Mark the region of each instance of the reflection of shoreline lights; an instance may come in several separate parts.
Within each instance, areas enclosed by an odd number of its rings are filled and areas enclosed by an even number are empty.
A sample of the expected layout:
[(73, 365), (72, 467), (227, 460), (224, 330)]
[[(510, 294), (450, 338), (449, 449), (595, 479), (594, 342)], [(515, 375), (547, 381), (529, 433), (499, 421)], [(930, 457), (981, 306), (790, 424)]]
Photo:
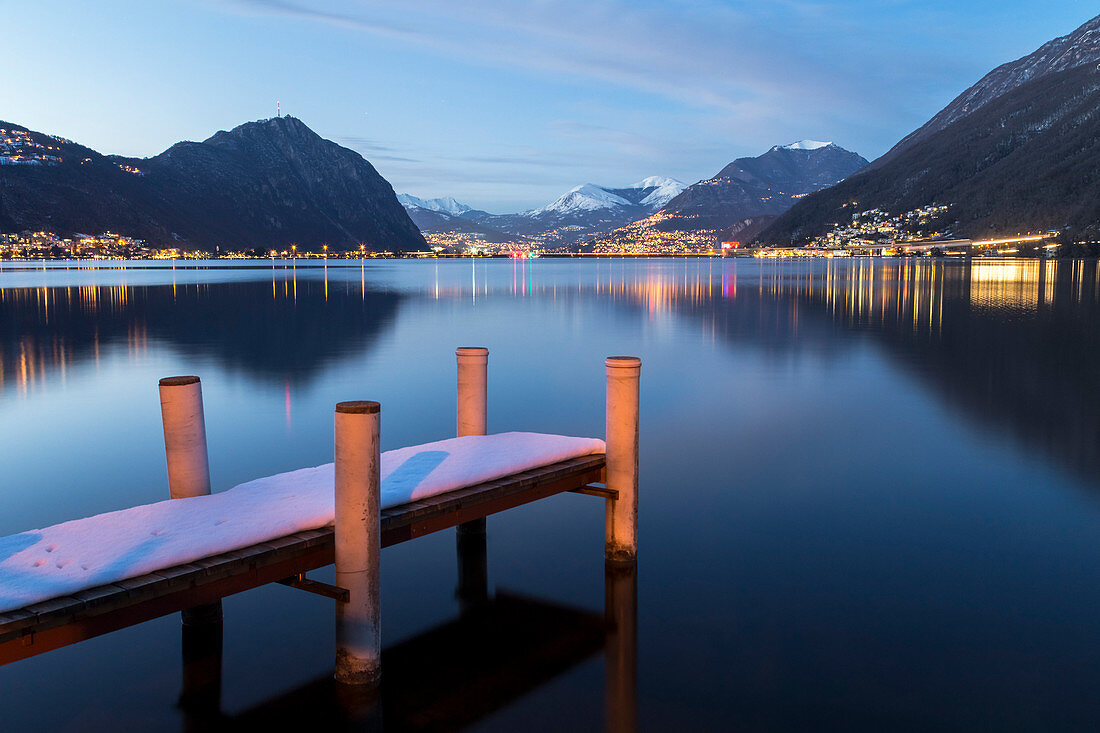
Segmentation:
[[(803, 305), (823, 304), (825, 312), (850, 323), (878, 327), (907, 323), (914, 332), (937, 333), (941, 327), (945, 301), (975, 309), (1036, 311), (1067, 303), (1100, 302), (1100, 265), (1094, 261), (1024, 260), (975, 260), (969, 269), (963, 263), (909, 259), (705, 261), (666, 260), (649, 267), (641, 260), (635, 268), (615, 260), (598, 260), (584, 279), (566, 286), (553, 279), (554, 267), (522, 259), (513, 261), (513, 278), (491, 287), (484, 260), (471, 260), (470, 278), (450, 286), (441, 284), (437, 275), (425, 283), (421, 293), (433, 299), (502, 295), (520, 298), (539, 296), (554, 300), (584, 293), (638, 304), (650, 320), (681, 310), (703, 309), (747, 293), (790, 302), (795, 329)], [(0, 288), (0, 316), (11, 318), (3, 308), (21, 308), (29, 320), (12, 341), (0, 343), (0, 394), (11, 388), (23, 397), (54, 372), (64, 381), (74, 365), (85, 358), (98, 366), (100, 357), (99, 323), (107, 316), (128, 316), (131, 309), (150, 302), (149, 293), (160, 286), (102, 286)], [(271, 301), (295, 301), (298, 296), (297, 268), (292, 263), (273, 267)], [(128, 359), (141, 360), (149, 349), (147, 327), (143, 319), (129, 324), (119, 338), (104, 343), (126, 344)], [(93, 329), (74, 344), (73, 337), (57, 333), (55, 325), (66, 312), (84, 315)], [(201, 297), (211, 283), (178, 284), (180, 302), (188, 296)], [(325, 280), (305, 280), (308, 297), (323, 298), (330, 284)], [(342, 281), (345, 295), (359, 289), (361, 299), (366, 300), (365, 269), (360, 267), (359, 282)], [(331, 296), (340, 292), (340, 280), (333, 280)]]
[(998, 305), (1027, 309), (1033, 309), (1052, 298), (1054, 280), (1059, 264), (1055, 262), (1047, 263), (1042, 260), (992, 260), (975, 262), (971, 270), (972, 284), (970, 294), (971, 304), (978, 306)]
[[(174, 282), (160, 286), (100, 285), (24, 288), (0, 288), (0, 317), (6, 317), (4, 307), (24, 308), (43, 326), (49, 327), (55, 313), (60, 307), (94, 318), (125, 315), (137, 295), (144, 304), (146, 292), (160, 287), (171, 288), (173, 302), (178, 296), (177, 290), (196, 295), (210, 287), (210, 283), (193, 283), (178, 285)], [(57, 372), (61, 380), (65, 380), (76, 358), (73, 345), (63, 334), (53, 333), (45, 340), (33, 333), (21, 333), (16, 342), (17, 347), (8, 352), (0, 342), (0, 396), (8, 386), (15, 385), (21, 397), (47, 381), (47, 369)], [(145, 321), (134, 321), (127, 326), (124, 337), (127, 357), (132, 361), (143, 359), (148, 350), (148, 330)], [(284, 287), (282, 299), (293, 300), (297, 298), (297, 268), (284, 268), (282, 276)], [(89, 361), (97, 366), (100, 362), (99, 326), (94, 326)], [(272, 301), (280, 299), (273, 275)], [(318, 281), (327, 299), (328, 280), (326, 276), (323, 284)], [(361, 286), (361, 300), (366, 300), (365, 279)], [(121, 347), (124, 340), (118, 339), (114, 343)]]

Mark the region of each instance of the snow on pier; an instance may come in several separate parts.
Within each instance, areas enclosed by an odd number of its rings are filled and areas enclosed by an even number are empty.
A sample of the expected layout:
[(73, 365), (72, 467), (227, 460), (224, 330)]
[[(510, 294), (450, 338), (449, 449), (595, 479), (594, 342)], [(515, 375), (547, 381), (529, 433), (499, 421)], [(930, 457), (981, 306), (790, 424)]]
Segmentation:
[[(220, 493), (154, 503), (67, 522), (0, 538), (0, 613), (268, 541), (303, 531), (328, 526), (334, 522), (334, 465), (330, 463), (250, 481)], [(384, 452), (381, 456), (381, 508), (386, 509), (578, 457), (605, 453), (603, 440), (532, 433), (514, 432), (483, 436), (460, 437)]]

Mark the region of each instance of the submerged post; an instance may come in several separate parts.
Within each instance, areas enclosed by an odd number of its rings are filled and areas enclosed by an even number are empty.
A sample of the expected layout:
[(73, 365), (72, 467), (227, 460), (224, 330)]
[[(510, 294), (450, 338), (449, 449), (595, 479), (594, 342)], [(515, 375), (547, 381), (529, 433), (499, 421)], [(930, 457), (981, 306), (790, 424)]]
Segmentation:
[[(198, 376), (177, 376), (160, 379), (159, 386), (170, 498), (177, 499), (210, 495), (211, 486), (201, 384)], [(221, 623), (222, 607), (220, 600), (212, 603), (189, 608), (180, 613), (184, 626), (202, 626)]]
[[(456, 437), (487, 434), (487, 371), (488, 349), (483, 347), (461, 347), (456, 349), (457, 369), (457, 400)], [(481, 518), (457, 525), (456, 542), (458, 561), (458, 585), (456, 594), (465, 608), (488, 600), (486, 518)]]
[(380, 559), (381, 545), (380, 522), (380, 406), (377, 401), (339, 402), (335, 411), (335, 583), (350, 592), (349, 601), (336, 603), (336, 645), (335, 678), (338, 683), (363, 686), (376, 686), (380, 678)]
[(632, 563), (636, 561), (637, 547), (639, 407), (640, 359), (636, 357), (612, 356), (605, 360), (607, 382), (606, 405), (606, 486), (618, 492), (617, 499), (607, 499), (605, 534), (605, 558), (610, 563)]
[(223, 627), (221, 623), (200, 625), (182, 625), (182, 688), (178, 703), (183, 715), (183, 733), (201, 733), (217, 727), (221, 714)]
[(211, 488), (201, 386), (198, 376), (177, 376), (160, 379), (159, 387), (170, 495), (173, 499), (207, 495), (211, 493)]

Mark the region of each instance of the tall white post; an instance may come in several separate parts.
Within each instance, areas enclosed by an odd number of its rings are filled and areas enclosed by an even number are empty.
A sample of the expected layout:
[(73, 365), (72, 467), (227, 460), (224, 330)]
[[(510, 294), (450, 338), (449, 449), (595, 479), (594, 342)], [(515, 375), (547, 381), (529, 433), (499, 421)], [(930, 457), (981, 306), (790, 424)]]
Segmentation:
[[(457, 369), (457, 399), (456, 436), (485, 435), (487, 430), (487, 365), (489, 350), (483, 347), (461, 347), (456, 349)], [(469, 608), (488, 599), (486, 518), (482, 517), (459, 525), (456, 529), (456, 544), (458, 559), (458, 585), (456, 593), (464, 608)]]
[(336, 603), (336, 647), (335, 678), (338, 683), (361, 686), (376, 686), (380, 678), (381, 645), (380, 638), (380, 563), (381, 545), (380, 522), (380, 404), (372, 401), (339, 402), (335, 411), (335, 583), (350, 592), (349, 601)]
[[(211, 487), (202, 395), (200, 378), (196, 376), (176, 376), (160, 379), (159, 386), (170, 498), (177, 499), (209, 495)], [(183, 625), (201, 627), (220, 623), (222, 619), (222, 605), (220, 601), (185, 609), (180, 613)]]
[(160, 379), (159, 387), (170, 495), (173, 499), (207, 495), (211, 493), (211, 488), (201, 386), (198, 376), (178, 376)]
[(487, 422), (487, 373), (488, 349), (483, 347), (461, 347), (456, 349), (457, 367), (457, 408), (456, 435), (460, 437), (472, 435), (485, 435)]
[(636, 562), (637, 548), (639, 405), (639, 392), (641, 360), (637, 357), (613, 356), (605, 360), (607, 384), (606, 403), (606, 486), (618, 492), (617, 498), (607, 500), (605, 532), (605, 557), (608, 562), (621, 563)]

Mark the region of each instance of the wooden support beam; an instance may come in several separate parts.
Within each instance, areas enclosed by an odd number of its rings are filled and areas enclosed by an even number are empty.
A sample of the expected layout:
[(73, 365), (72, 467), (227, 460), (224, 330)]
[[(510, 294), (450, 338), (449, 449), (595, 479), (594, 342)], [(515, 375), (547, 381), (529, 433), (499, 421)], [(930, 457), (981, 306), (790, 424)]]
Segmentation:
[(350, 591), (344, 588), (305, 577), (305, 573), (300, 573), (294, 576), (278, 581), (280, 584), (346, 603), (350, 600)]
[(619, 495), (618, 491), (599, 484), (590, 484), (588, 485), (570, 490), (573, 493), (581, 494), (606, 499), (617, 499)]

